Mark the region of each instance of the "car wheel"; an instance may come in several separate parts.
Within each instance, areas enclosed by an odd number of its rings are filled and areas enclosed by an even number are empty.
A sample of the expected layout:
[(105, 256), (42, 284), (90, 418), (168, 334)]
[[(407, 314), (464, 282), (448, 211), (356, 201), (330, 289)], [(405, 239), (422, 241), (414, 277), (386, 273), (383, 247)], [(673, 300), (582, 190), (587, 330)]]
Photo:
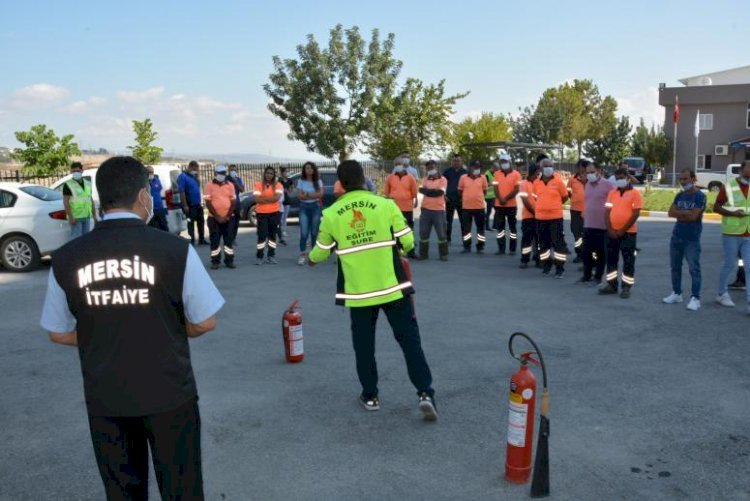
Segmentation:
[(21, 235), (15, 235), (6, 238), (0, 245), (0, 261), (6, 270), (13, 272), (23, 272), (32, 270), (39, 266), (41, 260), (39, 252), (35, 243), (31, 238)]
[(719, 192), (721, 189), (723, 185), (720, 183), (715, 181), (710, 183), (709, 182), (708, 189), (710, 192)]
[(257, 226), (257, 221), (256, 206), (254, 205), (248, 209), (246, 217), (247, 221), (249, 222), (250, 226), (255, 227)]

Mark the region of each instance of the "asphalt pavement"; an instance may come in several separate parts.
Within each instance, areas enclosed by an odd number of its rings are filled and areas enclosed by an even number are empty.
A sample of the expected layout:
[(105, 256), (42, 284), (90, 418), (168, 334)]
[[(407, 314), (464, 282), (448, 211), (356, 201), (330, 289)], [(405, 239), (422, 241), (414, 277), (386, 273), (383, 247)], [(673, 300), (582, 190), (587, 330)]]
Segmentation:
[[(417, 310), (425, 352), (432, 369), (440, 419), (435, 423), (422, 422), (402, 356), (383, 315), (379, 323), (377, 349), (382, 410), (369, 413), (360, 408), (347, 311), (334, 305), (335, 265), (331, 262), (312, 268), (297, 266), (297, 226), (290, 226), (289, 247), (279, 247), (279, 265), (254, 266), (255, 231), (242, 228), (236, 253), (238, 268), (209, 272), (227, 300), (215, 331), (190, 342), (200, 397), (205, 488), (208, 500), (472, 500), (527, 499), (530, 486), (509, 485), (503, 480), (509, 379), (518, 364), (507, 354), (507, 337), (518, 329), (531, 335), (543, 349), (550, 377), (550, 461), (552, 500), (750, 499), (750, 318), (745, 311), (744, 293), (732, 292), (738, 307), (730, 310), (714, 304), (721, 256), (719, 225), (706, 223), (703, 238), (703, 308), (694, 314), (681, 305), (661, 305), (661, 298), (670, 292), (668, 244), (672, 223), (656, 220), (639, 222), (636, 282), (631, 299), (598, 296), (594, 288), (574, 284), (580, 273), (570, 263), (562, 280), (541, 276), (539, 269), (519, 270), (517, 256), (495, 256), (494, 234), (485, 255), (461, 255), (456, 232), (449, 262), (438, 262), (434, 244), (430, 261), (413, 263)], [(103, 499), (103, 493), (88, 434), (77, 351), (51, 343), (38, 325), (48, 269), (22, 275), (0, 272), (0, 301), (3, 319), (0, 334), (0, 499), (27, 500)], [(298, 297), (304, 313), (305, 360), (295, 365), (284, 362), (280, 323), (283, 310)], [(208, 260), (208, 247), (199, 247), (202, 258)], [(152, 478), (152, 499), (159, 498)], [(685, 291), (691, 284), (685, 268)]]

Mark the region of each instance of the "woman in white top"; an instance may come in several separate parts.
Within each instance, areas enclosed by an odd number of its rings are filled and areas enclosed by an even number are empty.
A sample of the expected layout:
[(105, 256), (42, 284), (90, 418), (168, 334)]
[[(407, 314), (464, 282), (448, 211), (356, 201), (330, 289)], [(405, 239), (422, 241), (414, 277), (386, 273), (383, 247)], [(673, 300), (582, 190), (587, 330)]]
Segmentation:
[(323, 181), (319, 178), (318, 167), (312, 162), (307, 162), (303, 165), (301, 178), (297, 181), (297, 193), (300, 204), (299, 211), (300, 239), (299, 249), (300, 249), (299, 265), (303, 265), (306, 263), (307, 251), (307, 242), (309, 237), (312, 246), (314, 246), (317, 238), (322, 211), (321, 204), (323, 193)]

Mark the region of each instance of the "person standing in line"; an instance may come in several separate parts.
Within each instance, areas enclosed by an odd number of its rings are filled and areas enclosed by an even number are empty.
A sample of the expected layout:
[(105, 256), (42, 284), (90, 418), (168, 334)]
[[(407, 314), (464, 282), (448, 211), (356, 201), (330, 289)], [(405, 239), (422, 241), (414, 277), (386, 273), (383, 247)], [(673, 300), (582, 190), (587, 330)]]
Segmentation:
[(569, 193), (570, 205), (570, 226), (574, 241), (575, 256), (573, 263), (577, 264), (582, 262), (582, 252), (583, 238), (582, 239), (584, 223), (583, 215), (585, 204), (585, 195), (584, 191), (586, 182), (586, 168), (592, 162), (587, 159), (579, 159), (575, 174), (568, 179), (567, 188)]
[(492, 221), (492, 213), (495, 206), (495, 198), (496, 198), (494, 186), (494, 174), (499, 170), (500, 166), (499, 161), (495, 160), (491, 164), (490, 168), (485, 171), (485, 176), (488, 182), (488, 187), (485, 196), (486, 209), (485, 216), (485, 230), (490, 232), (493, 228)]
[(517, 247), (517, 207), (516, 196), (519, 191), (519, 184), (522, 176), (512, 167), (510, 155), (504, 154), (500, 156), (500, 169), (494, 175), (493, 185), (495, 192), (495, 228), (497, 232), (498, 255), (504, 255), (506, 246), (506, 219), (509, 235), (509, 254), (515, 255)]
[[(722, 216), (722, 245), (724, 253), (724, 258), (719, 277), (719, 292), (716, 301), (723, 306), (730, 307), (735, 306), (728, 292), (728, 280), (736, 264), (737, 254), (741, 256), (743, 263), (750, 263), (750, 160), (746, 160), (743, 164), (738, 177), (730, 180), (719, 193), (714, 204), (714, 211)], [(746, 294), (748, 304), (746, 313), (750, 314), (750, 288)], [(745, 283), (750, 277), (750, 273), (745, 265)]]
[(539, 169), (536, 164), (530, 164), (526, 178), (519, 185), (519, 196), (523, 205), (522, 212), (522, 219), (521, 228), (522, 232), (521, 251), (521, 262), (519, 268), (526, 269), (533, 255), (537, 267), (541, 267), (539, 253), (538, 231), (535, 217), (536, 195), (534, 192), (534, 183), (537, 178)]
[[(384, 195), (388, 198), (393, 199), (401, 210), (410, 228), (413, 230), (414, 226), (414, 221), (413, 212), (417, 205), (417, 199), (418, 190), (416, 181), (414, 177), (407, 173), (404, 167), (402, 157), (395, 158), (393, 173), (387, 177), (384, 190)], [(415, 258), (416, 256), (413, 249), (409, 253), (409, 258)]]
[(314, 246), (318, 235), (321, 217), (321, 203), (324, 187), (323, 182), (320, 178), (317, 166), (312, 162), (306, 162), (303, 167), (301, 176), (297, 182), (297, 192), (300, 203), (299, 212), (300, 237), (299, 246), (300, 253), (298, 261), (298, 265), (305, 265), (307, 257), (307, 243), (309, 238), (311, 247)]
[(447, 240), (450, 244), (452, 233), (452, 229), (454, 214), (458, 214), (459, 225), (461, 224), (462, 218), (461, 197), (458, 191), (458, 184), (460, 179), (463, 175), (468, 174), (468, 170), (463, 165), (461, 157), (458, 153), (453, 153), (451, 167), (444, 170), (443, 175), (447, 180), (446, 197), (446, 218), (447, 224), (446, 228), (447, 234)]
[(72, 178), (63, 185), (63, 203), (68, 221), (71, 228), (71, 238), (77, 238), (89, 232), (97, 220), (95, 204), (93, 203), (91, 182), (83, 177), (83, 165), (79, 162), (73, 162), (70, 169)]
[(700, 262), (701, 246), (700, 241), (702, 230), (702, 215), (706, 207), (706, 196), (695, 186), (696, 178), (695, 172), (689, 169), (684, 169), (680, 172), (679, 179), (682, 191), (676, 195), (674, 201), (669, 210), (669, 216), (676, 219), (670, 242), (670, 255), (672, 286), (672, 293), (663, 299), (664, 303), (673, 304), (682, 302), (682, 261), (686, 259), (692, 282), (691, 297), (686, 309), (696, 312), (700, 307), (701, 273)]
[(563, 225), (563, 205), (568, 197), (567, 187), (559, 174), (555, 172), (554, 163), (551, 159), (544, 157), (540, 162), (542, 174), (541, 178), (536, 179), (533, 186), (536, 197), (535, 216), (537, 223), (538, 237), (540, 249), (540, 259), (543, 264), (543, 275), (549, 275), (554, 261), (556, 269), (555, 278), (560, 279), (564, 277), (564, 267), (566, 262), (567, 250), (564, 238)]
[(462, 177), (459, 181), (458, 189), (461, 196), (462, 212), (462, 229), (463, 249), (462, 253), (470, 253), (472, 240), (472, 220), (476, 227), (477, 239), (476, 248), (477, 254), (483, 254), (486, 239), (484, 232), (485, 224), (484, 220), (485, 202), (484, 195), (488, 187), (487, 178), (481, 174), (481, 163), (475, 160), (470, 162), (470, 172)]
[(183, 211), (187, 219), (187, 227), (191, 244), (195, 246), (195, 236), (197, 227), (198, 245), (209, 245), (205, 238), (205, 220), (199, 178), (198, 180), (199, 168), (199, 164), (195, 161), (191, 161), (188, 165), (187, 170), (179, 175), (177, 181)]
[(201, 423), (196, 384), (191, 362), (189, 340), (216, 329), (216, 314), (225, 303), (193, 248), (185, 239), (146, 226), (153, 213), (147, 170), (133, 157), (112, 157), (101, 165), (95, 178), (104, 216), (93, 231), (68, 243), (54, 253), (40, 323), (53, 343), (77, 347), (82, 371), (86, 410), (92, 443), (106, 499), (148, 499), (149, 460), (151, 456), (161, 499), (204, 499), (201, 450)]
[(586, 176), (587, 180), (584, 190), (583, 235), (582, 253), (583, 267), (583, 276), (575, 283), (596, 285), (601, 283), (606, 265), (606, 246), (605, 242), (607, 233), (606, 212), (606, 205), (609, 194), (616, 187), (603, 177), (601, 165), (586, 161)]
[(148, 224), (150, 226), (165, 231), (169, 232), (167, 217), (168, 211), (164, 203), (162, 196), (162, 190), (163, 188), (158, 175), (155, 175), (153, 166), (146, 166), (148, 175), (150, 190), (153, 202), (154, 212), (153, 216)]
[(235, 185), (227, 180), (227, 168), (223, 165), (216, 165), (214, 179), (206, 186), (204, 198), (209, 211), (208, 224), (210, 239), (211, 268), (215, 270), (220, 267), (222, 248), (221, 244), (223, 240), (224, 263), (227, 268), (235, 268), (233, 243), (234, 239), (234, 227)]
[(288, 236), (287, 231), (287, 219), (290, 208), (290, 203), (292, 191), (294, 188), (294, 184), (288, 176), (287, 173), (288, 172), (287, 168), (282, 166), (280, 169), (279, 181), (282, 185), (284, 189), (283, 198), (283, 210), (281, 216), (281, 227), (282, 231), (281, 236), (285, 238)]
[(438, 253), (441, 261), (447, 261), (448, 251), (448, 245), (446, 233), (445, 204), (445, 193), (448, 181), (439, 173), (435, 160), (429, 160), (425, 165), (427, 176), (423, 181), (419, 191), (423, 196), (421, 208), (419, 228), (420, 236), (419, 259), (426, 260), (429, 256), (429, 242), (431, 231), (434, 226), (438, 241)]
[(377, 366), (375, 358), (375, 338), (377, 318), (381, 309), (385, 312), (393, 333), (403, 352), (409, 377), (418, 394), (418, 407), (427, 421), (436, 421), (437, 415), (431, 372), (422, 349), (419, 328), (410, 295), (415, 291), (405, 270), (399, 250), (400, 245), (406, 253), (414, 248), (413, 232), (406, 222), (401, 210), (394, 202), (361, 189), (365, 182), (363, 169), (357, 161), (347, 160), (338, 165), (337, 175), (346, 191), (333, 205), (325, 210), (318, 239), (308, 259), (311, 266), (326, 260), (334, 248), (339, 258), (336, 303), (350, 308), (352, 336), (358, 376), (362, 389), (358, 399), (367, 412), (380, 410)]
[(414, 177), (415, 181), (419, 184), (421, 177), (418, 168), (413, 164), (409, 153), (405, 151), (401, 153), (402, 164), (404, 165), (405, 171), (413, 177)]
[(256, 204), (257, 228), (256, 265), (264, 264), (264, 250), (268, 248), (265, 264), (278, 264), (275, 258), (277, 231), (280, 220), (279, 201), (283, 193), (283, 187), (276, 179), (276, 170), (271, 166), (267, 166), (264, 170), (262, 181), (256, 182), (253, 193)]
[(607, 285), (599, 289), (599, 294), (616, 294), (618, 290), (618, 265), (620, 253), (622, 254), (623, 264), (621, 283), (620, 297), (626, 299), (630, 297), (632, 288), (635, 282), (635, 267), (637, 244), (637, 220), (643, 206), (642, 197), (639, 191), (632, 187), (627, 169), (619, 168), (615, 172), (616, 188), (609, 193), (606, 204), (606, 213), (605, 220), (607, 225), (606, 248), (607, 272), (606, 277)]
[(228, 168), (229, 174), (226, 179), (234, 186), (235, 192), (235, 198), (232, 234), (233, 247), (236, 247), (237, 238), (240, 220), (241, 220), (241, 209), (242, 209), (240, 196), (245, 190), (245, 185), (243, 180), (237, 170), (237, 166), (234, 164), (230, 164)]

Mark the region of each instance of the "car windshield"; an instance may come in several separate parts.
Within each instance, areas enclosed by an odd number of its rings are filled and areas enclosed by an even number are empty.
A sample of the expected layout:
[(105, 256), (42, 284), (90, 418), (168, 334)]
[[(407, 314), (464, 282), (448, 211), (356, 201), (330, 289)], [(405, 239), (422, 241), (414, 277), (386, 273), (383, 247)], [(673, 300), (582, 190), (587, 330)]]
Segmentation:
[(624, 159), (624, 163), (628, 165), (630, 167), (634, 167), (636, 168), (643, 167), (644, 163), (644, 160), (640, 159)]
[(40, 200), (47, 201), (57, 201), (62, 199), (61, 193), (46, 187), (40, 186), (26, 186), (18, 188), (23, 192), (31, 196)]

